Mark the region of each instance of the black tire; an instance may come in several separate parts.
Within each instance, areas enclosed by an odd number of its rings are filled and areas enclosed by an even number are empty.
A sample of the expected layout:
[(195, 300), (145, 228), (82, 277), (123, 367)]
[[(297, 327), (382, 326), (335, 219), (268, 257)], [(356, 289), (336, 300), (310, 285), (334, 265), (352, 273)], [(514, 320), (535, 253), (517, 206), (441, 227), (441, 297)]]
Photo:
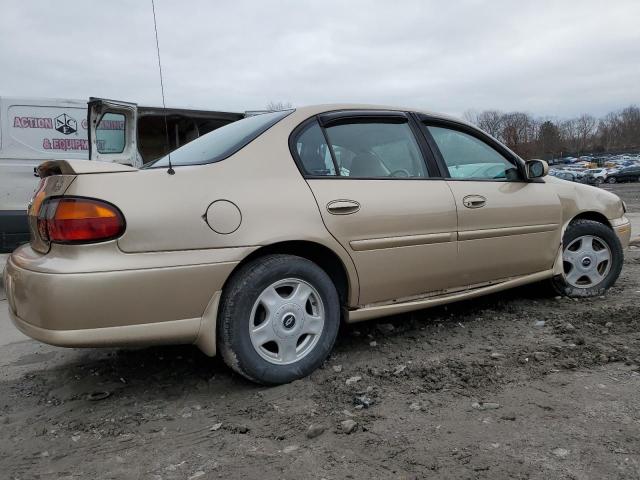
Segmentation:
[(570, 244), (579, 237), (587, 235), (593, 235), (606, 242), (611, 252), (611, 264), (609, 271), (601, 282), (587, 288), (581, 288), (570, 285), (566, 281), (564, 275), (560, 275), (553, 278), (551, 283), (553, 288), (558, 294), (565, 295), (569, 297), (591, 297), (601, 295), (615, 283), (621, 271), (624, 259), (622, 246), (617, 236), (610, 227), (599, 222), (583, 219), (579, 219), (570, 223), (565, 232), (563, 238), (563, 251), (565, 246)]
[(608, 177), (606, 181), (607, 183), (612, 184), (616, 183), (617, 181), (616, 177)]
[[(292, 255), (276, 254), (258, 258), (242, 266), (229, 280), (223, 291), (217, 325), (217, 339), (218, 349), (227, 365), (239, 374), (252, 381), (266, 385), (280, 385), (307, 376), (321, 365), (328, 356), (333, 348), (340, 325), (340, 301), (335, 285), (325, 271), (308, 259)], [(282, 365), (271, 363), (258, 354), (251, 341), (249, 330), (253, 305), (264, 290), (275, 282), (293, 277), (302, 280), (315, 288), (321, 298), (325, 312), (324, 326), (314, 347), (302, 358), (294, 363)]]

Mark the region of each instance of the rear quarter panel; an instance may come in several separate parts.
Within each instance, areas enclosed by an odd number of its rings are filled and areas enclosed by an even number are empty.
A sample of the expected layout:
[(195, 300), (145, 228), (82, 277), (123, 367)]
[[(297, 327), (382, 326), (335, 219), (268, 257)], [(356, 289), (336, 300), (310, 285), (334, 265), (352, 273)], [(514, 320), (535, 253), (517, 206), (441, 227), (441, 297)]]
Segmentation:
[[(312, 193), (296, 167), (289, 151), (288, 142), (289, 133), (302, 119), (289, 116), (231, 157), (216, 163), (206, 165), (175, 167), (175, 175), (168, 175), (165, 168), (78, 176), (65, 194), (99, 198), (109, 201), (121, 209), (127, 224), (126, 231), (118, 241), (118, 247), (124, 252), (131, 253), (207, 249), (269, 245), (278, 242), (294, 240), (312, 241), (328, 247), (340, 257), (350, 278), (351, 291), (350, 298), (357, 299), (357, 276), (351, 259), (345, 249), (327, 232)], [(241, 212), (241, 224), (235, 231), (227, 234), (216, 233), (205, 220), (208, 207), (217, 200), (226, 200), (236, 205)]]

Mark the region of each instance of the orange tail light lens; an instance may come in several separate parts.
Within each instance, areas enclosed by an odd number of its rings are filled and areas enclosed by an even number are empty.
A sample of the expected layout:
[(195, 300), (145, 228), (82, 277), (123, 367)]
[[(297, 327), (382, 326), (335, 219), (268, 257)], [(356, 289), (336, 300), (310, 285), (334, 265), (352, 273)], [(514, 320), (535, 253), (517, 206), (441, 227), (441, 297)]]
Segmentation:
[(110, 240), (119, 237), (125, 231), (125, 223), (123, 215), (115, 206), (103, 201), (92, 199), (76, 197), (60, 197), (46, 200), (41, 206), (38, 216), (38, 231), (43, 240), (60, 243), (87, 243)]

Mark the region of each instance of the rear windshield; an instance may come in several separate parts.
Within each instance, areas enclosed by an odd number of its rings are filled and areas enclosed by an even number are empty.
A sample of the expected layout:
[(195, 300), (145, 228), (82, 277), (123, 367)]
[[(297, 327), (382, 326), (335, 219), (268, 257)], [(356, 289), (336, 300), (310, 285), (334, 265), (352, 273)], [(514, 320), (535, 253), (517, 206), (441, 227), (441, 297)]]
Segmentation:
[[(294, 110), (287, 110), (251, 116), (226, 125), (196, 139), (170, 153), (172, 166), (191, 165), (197, 165), (218, 162), (234, 154), (267, 130), (283, 118), (290, 114)], [(168, 167), (169, 156), (164, 156), (142, 168), (155, 168)]]

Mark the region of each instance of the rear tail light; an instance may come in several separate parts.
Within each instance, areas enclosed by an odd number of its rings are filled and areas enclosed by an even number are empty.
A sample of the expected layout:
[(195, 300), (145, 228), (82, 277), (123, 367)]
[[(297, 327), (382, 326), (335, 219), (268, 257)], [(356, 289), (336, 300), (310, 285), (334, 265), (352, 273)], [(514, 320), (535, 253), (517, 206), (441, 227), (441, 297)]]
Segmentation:
[(87, 243), (110, 240), (118, 237), (125, 231), (125, 222), (122, 214), (117, 207), (106, 202), (98, 200), (78, 197), (61, 197), (48, 199), (42, 203), (38, 213), (37, 224), (38, 231), (43, 240), (60, 243)]

